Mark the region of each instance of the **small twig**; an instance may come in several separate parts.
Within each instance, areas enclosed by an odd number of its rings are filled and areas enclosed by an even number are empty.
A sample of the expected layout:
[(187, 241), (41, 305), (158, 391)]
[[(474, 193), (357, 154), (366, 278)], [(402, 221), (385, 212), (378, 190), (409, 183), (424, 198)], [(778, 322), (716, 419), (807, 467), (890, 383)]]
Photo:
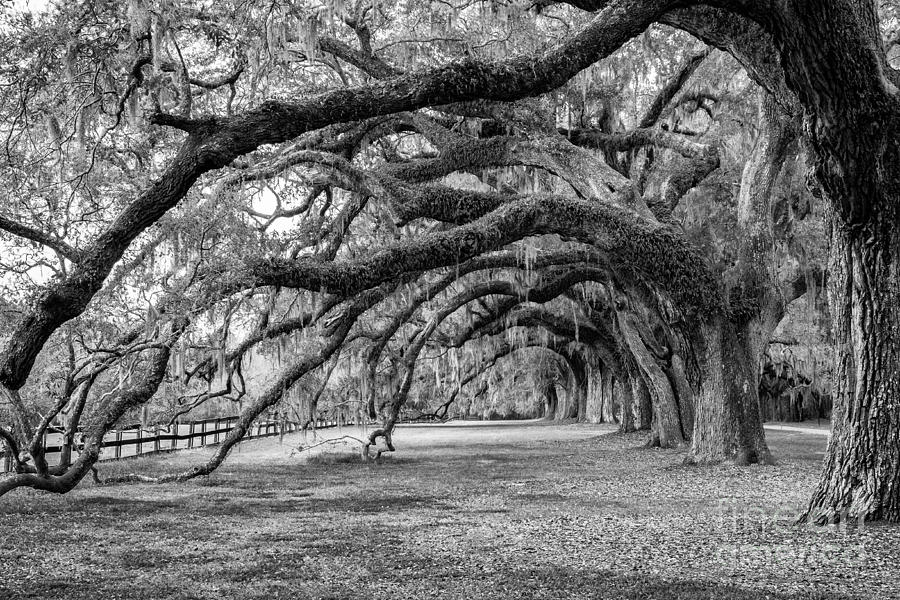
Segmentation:
[(291, 452), (291, 456), (310, 450), (319, 446), (337, 442), (345, 439), (349, 439), (357, 442), (364, 446), (366, 442), (354, 436), (348, 435), (344, 435), (337, 438), (333, 438), (308, 446), (299, 446)]

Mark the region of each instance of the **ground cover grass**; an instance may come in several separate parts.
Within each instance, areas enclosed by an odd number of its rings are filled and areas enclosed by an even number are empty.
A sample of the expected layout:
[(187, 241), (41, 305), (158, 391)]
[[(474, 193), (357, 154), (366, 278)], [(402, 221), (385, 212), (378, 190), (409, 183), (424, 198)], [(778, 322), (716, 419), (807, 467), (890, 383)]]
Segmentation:
[[(184, 484), (86, 485), (62, 497), (22, 490), (0, 499), (0, 598), (266, 598), (667, 598), (743, 600), (770, 598), (897, 598), (900, 528), (871, 524), (861, 529), (796, 527), (792, 523), (816, 480), (827, 437), (792, 431), (769, 431), (768, 438), (779, 463), (776, 467), (682, 467), (680, 450), (643, 450), (641, 434), (619, 435), (602, 426), (530, 423), (405, 426), (395, 436), (398, 452), (376, 465), (359, 463), (351, 451), (325, 450), (310, 459), (293, 451), (301, 442), (299, 436), (246, 442), (213, 477)], [(102, 465), (103, 474), (174, 472), (202, 460), (209, 448)]]

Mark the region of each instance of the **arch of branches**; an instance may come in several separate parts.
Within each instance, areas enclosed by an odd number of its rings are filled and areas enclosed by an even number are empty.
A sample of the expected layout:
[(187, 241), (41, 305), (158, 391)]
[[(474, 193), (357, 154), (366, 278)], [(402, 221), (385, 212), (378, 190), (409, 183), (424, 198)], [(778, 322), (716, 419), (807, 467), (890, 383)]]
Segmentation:
[[(835, 434), (807, 516), (820, 522), (848, 516), (900, 520), (897, 446), (900, 349), (898, 303), (898, 76), (887, 60), (874, 3), (861, 0), (678, 3), (662, 0), (541, 1), (517, 15), (510, 31), (529, 51), (511, 58), (492, 58), (484, 51), (448, 61), (438, 52), (410, 68), (387, 45), (374, 46), (391, 8), (364, 1), (329, 4), (330, 29), (297, 40), (286, 26), (277, 32), (184, 5), (163, 16), (141, 1), (128, 12), (105, 6), (111, 31), (76, 6), (29, 28), (38, 43), (50, 44), (41, 60), (1, 76), (21, 94), (6, 102), (9, 188), (18, 196), (0, 211), (0, 228), (31, 264), (10, 273), (51, 272), (22, 297), (3, 303), (9, 318), (0, 364), (4, 420), (0, 435), (15, 457), (16, 473), (0, 478), (0, 495), (21, 486), (62, 493), (73, 489), (96, 464), (106, 432), (163, 396), (170, 399), (169, 419), (220, 398), (240, 403), (238, 424), (207, 462), (162, 480), (183, 480), (213, 472), (259, 417), (302, 390), (311, 411), (336, 370), (358, 382), (363, 410), (381, 421), (363, 451), (393, 449), (392, 432), (423, 365), (453, 360), (452, 390), (436, 409), (439, 416), (492, 366), (523, 350), (541, 348), (568, 381), (564, 404), (547, 385), (546, 415), (585, 419), (592, 410), (614, 412), (623, 429), (648, 428), (652, 445), (687, 448), (690, 462), (770, 462), (756, 396), (759, 359), (788, 304), (808, 291), (813, 280), (797, 263), (790, 230), (772, 225), (780, 188), (803, 147), (815, 191), (832, 212), (829, 286), (837, 345)], [(732, 210), (733, 244), (727, 261), (686, 233), (676, 216), (724, 165), (721, 129), (692, 130), (691, 125), (708, 121), (729, 90), (698, 90), (687, 85), (697, 70), (725, 52), (750, 76), (756, 129)], [(699, 39), (650, 90), (652, 99), (630, 125), (570, 116), (582, 72), (613, 55), (657, 23)], [(248, 392), (249, 357), (274, 347), (285, 356)], [(59, 464), (47, 464), (43, 434), (62, 418), (66, 450)], [(290, 76), (316, 63), (323, 92), (293, 92)], [(63, 366), (53, 386), (32, 385), (50, 361)], [(45, 35), (56, 27), (72, 34), (55, 48)], [(209, 45), (233, 53), (226, 64), (209, 59)], [(54, 81), (82, 90), (86, 95), (61, 94)], [(41, 121), (20, 107), (40, 103)], [(84, 439), (77, 456), (71, 451), (78, 431)], [(565, 26), (535, 28), (542, 18)], [(266, 53), (251, 43), (266, 34)], [(592, 99), (595, 109), (615, 93)]]

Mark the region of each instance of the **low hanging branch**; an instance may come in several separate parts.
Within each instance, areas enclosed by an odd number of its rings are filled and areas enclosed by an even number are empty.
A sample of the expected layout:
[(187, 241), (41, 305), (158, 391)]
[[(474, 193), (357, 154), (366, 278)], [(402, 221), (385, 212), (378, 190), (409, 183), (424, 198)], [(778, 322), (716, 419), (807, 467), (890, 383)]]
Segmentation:
[(365, 445), (366, 441), (351, 435), (343, 435), (336, 438), (330, 438), (314, 444), (305, 446), (301, 445), (296, 448), (291, 454), (291, 456), (312, 450), (318, 447), (326, 445), (333, 445), (344, 440), (351, 440), (357, 443), (361, 446)]
[(353, 121), (445, 103), (478, 99), (511, 100), (543, 93), (558, 87), (584, 68), (611, 53), (629, 39), (642, 31), (668, 6), (668, 2), (628, 0), (624, 3), (601, 13), (579, 32), (537, 57), (520, 57), (497, 63), (467, 60), (455, 62), (425, 74), (403, 75), (373, 85), (324, 93), (301, 102), (269, 101), (253, 111), (231, 117), (188, 120), (159, 113), (150, 118), (152, 123), (175, 126), (190, 133), (160, 178), (119, 214), (118, 218), (83, 252), (80, 262), (64, 280), (51, 285), (30, 303), (28, 312), (17, 322), (0, 362), (0, 384), (14, 390), (23, 385), (41, 348), (53, 332), (63, 323), (81, 314), (101, 287), (107, 275), (136, 237), (178, 203), (203, 173), (223, 167), (235, 159), (266, 144), (277, 144), (334, 123)]
[[(713, 313), (721, 311), (723, 306), (716, 281), (705, 262), (680, 234), (664, 225), (647, 223), (633, 212), (596, 203), (560, 197), (547, 196), (521, 199), (504, 205), (471, 223), (411, 240), (387, 246), (363, 259), (324, 263), (308, 257), (293, 261), (272, 258), (242, 267), (243, 278), (224, 284), (239, 289), (270, 285), (323, 291), (345, 297), (377, 285), (383, 280), (405, 273), (451, 265), (493, 250), (530, 235), (558, 233), (591, 245), (603, 252), (612, 266), (629, 266), (671, 293), (673, 297), (688, 312)], [(677, 284), (682, 280), (693, 282), (690, 286)]]
[(187, 323), (184, 319), (173, 323), (166, 343), (157, 349), (151, 351), (143, 371), (143, 376), (136, 378), (136, 383), (123, 389), (101, 410), (97, 411), (97, 417), (84, 433), (84, 443), (77, 460), (63, 472), (57, 475), (50, 473), (44, 474), (22, 473), (0, 480), (0, 496), (17, 487), (31, 487), (35, 489), (56, 493), (65, 493), (74, 488), (93, 467), (99, 457), (105, 436), (128, 410), (145, 404), (154, 395), (165, 376), (172, 346), (178, 341)]

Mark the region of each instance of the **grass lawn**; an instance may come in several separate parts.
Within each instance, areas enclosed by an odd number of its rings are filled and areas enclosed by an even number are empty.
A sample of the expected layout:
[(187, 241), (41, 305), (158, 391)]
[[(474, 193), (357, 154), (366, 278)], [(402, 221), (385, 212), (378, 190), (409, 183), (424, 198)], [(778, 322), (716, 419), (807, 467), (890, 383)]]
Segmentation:
[[(20, 490), (0, 499), (0, 598), (148, 598), (362, 598), (378, 600), (408, 598), (669, 598), (739, 600), (771, 598), (900, 598), (900, 527), (868, 524), (863, 530), (796, 527), (791, 524), (815, 482), (827, 437), (791, 431), (767, 431), (778, 467), (682, 467), (682, 452), (640, 449), (643, 436), (611, 434), (604, 426), (528, 423), (403, 426), (394, 437), (399, 451), (375, 466), (331, 452), (307, 458), (290, 454), (300, 437), (247, 441), (212, 478), (185, 484), (155, 485), (85, 486), (61, 497)], [(103, 465), (104, 474), (171, 472), (202, 460), (208, 448)]]

